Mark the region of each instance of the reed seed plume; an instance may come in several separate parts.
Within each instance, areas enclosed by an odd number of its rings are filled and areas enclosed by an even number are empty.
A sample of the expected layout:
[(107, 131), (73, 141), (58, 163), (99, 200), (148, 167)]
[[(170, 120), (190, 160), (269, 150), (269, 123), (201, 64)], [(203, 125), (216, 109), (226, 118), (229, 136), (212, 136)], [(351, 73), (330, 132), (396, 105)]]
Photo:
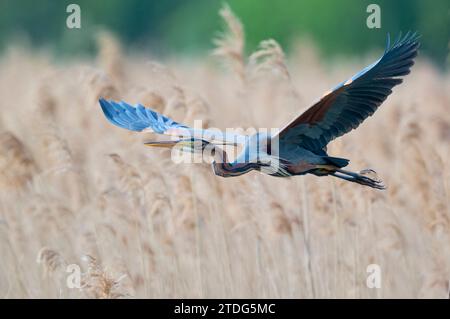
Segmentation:
[(83, 261), (87, 266), (87, 271), (83, 273), (82, 284), (82, 289), (88, 297), (98, 299), (120, 299), (133, 297), (128, 290), (122, 285), (128, 274), (116, 274), (103, 267), (97, 259), (89, 255), (83, 256)]
[(118, 40), (113, 36), (115, 35), (105, 31), (103, 31), (98, 34), (97, 39), (99, 50), (99, 63), (109, 76), (113, 79), (115, 83), (121, 83), (121, 80), (123, 80), (124, 72), (124, 68), (122, 56), (123, 55), (121, 46)]
[(37, 260), (36, 260), (38, 264), (42, 265), (44, 271), (47, 276), (53, 274), (58, 271), (65, 271), (64, 267), (65, 267), (66, 263), (60, 253), (54, 250), (47, 247), (43, 247), (39, 252), (37, 256)]
[(2, 190), (22, 189), (27, 183), (31, 181), (34, 175), (37, 171), (37, 166), (30, 152), (27, 148), (15, 135), (10, 132), (2, 132), (0, 135), (0, 184)]
[(245, 38), (243, 25), (233, 12), (229, 6), (226, 3), (219, 12), (226, 25), (227, 29), (222, 34), (222, 35), (214, 40), (216, 48), (213, 52), (213, 54), (224, 59), (229, 65), (232, 70), (243, 83), (245, 80), (245, 59), (244, 54)]
[(272, 39), (261, 41), (258, 50), (251, 54), (249, 58), (249, 72), (255, 77), (259, 73), (274, 73), (286, 79), (290, 80), (290, 75), (287, 66), (286, 67), (285, 55), (282, 49), (278, 43)]
[(41, 141), (42, 143), (42, 148), (44, 151), (47, 158), (47, 165), (54, 168), (56, 170), (63, 170), (61, 171), (69, 170), (73, 168), (73, 158), (72, 153), (68, 145), (66, 140), (62, 137), (59, 129), (53, 124), (48, 124), (46, 128), (46, 132), (42, 133)]

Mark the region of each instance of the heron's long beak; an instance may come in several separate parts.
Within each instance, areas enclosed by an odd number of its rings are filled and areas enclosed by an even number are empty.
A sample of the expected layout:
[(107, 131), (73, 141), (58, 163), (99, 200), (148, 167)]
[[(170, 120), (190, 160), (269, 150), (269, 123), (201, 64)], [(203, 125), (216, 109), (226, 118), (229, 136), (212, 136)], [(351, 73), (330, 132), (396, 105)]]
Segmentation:
[[(195, 143), (200, 141), (196, 140), (173, 140), (171, 141), (148, 141), (143, 143), (147, 146), (154, 147), (172, 148), (176, 145), (180, 147), (193, 147)], [(209, 143), (213, 144), (217, 146), (234, 146), (235, 144), (230, 142), (222, 141), (210, 141)]]
[(185, 146), (189, 146), (191, 145), (189, 142), (181, 140), (177, 140), (173, 141), (150, 141), (143, 143), (147, 146), (154, 147), (168, 148), (172, 148), (176, 145), (181, 147)]
[[(162, 141), (153, 141), (143, 142), (147, 146), (154, 147), (167, 148), (171, 149), (175, 147), (179, 150), (185, 152), (198, 153), (203, 151), (205, 142), (201, 140), (190, 139), (182, 140)], [(228, 145), (232, 145), (234, 144), (229, 144), (225, 142), (220, 141), (219, 143), (215, 142), (206, 142), (214, 145), (222, 147)]]

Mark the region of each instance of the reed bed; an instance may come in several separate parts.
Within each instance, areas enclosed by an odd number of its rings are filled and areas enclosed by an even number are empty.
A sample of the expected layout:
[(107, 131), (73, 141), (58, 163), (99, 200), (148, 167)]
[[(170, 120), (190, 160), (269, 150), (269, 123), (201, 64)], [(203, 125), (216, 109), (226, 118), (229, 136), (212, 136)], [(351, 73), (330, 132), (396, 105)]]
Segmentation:
[[(397, 88), (375, 115), (354, 131), (330, 144), (329, 154), (351, 158), (351, 169), (374, 168), (388, 187), (384, 192), (333, 179), (310, 176), (281, 179), (254, 173), (235, 178), (225, 179), (215, 176), (207, 164), (174, 164), (168, 151), (150, 150), (141, 145), (146, 136), (116, 128), (107, 122), (98, 104), (99, 97), (142, 103), (189, 125), (200, 118), (205, 125), (219, 128), (280, 127), (309, 106), (316, 98), (372, 61), (380, 51), (360, 59), (324, 62), (311, 43), (299, 42), (287, 60), (281, 47), (273, 40), (264, 41), (256, 52), (246, 56), (243, 26), (227, 7), (221, 13), (228, 26), (216, 42), (217, 48), (208, 58), (154, 60), (143, 54), (124, 53), (118, 41), (108, 33), (99, 34), (98, 59), (57, 62), (48, 54), (12, 47), (0, 59), (0, 240), (0, 298), (264, 298), (388, 298), (448, 298), (450, 277), (450, 212), (449, 208), (450, 154), (450, 75), (439, 71), (422, 55), (403, 84)], [(378, 263), (382, 272), (381, 289), (371, 289), (366, 286), (367, 267)], [(81, 289), (67, 286), (67, 267), (74, 264), (81, 268)]]

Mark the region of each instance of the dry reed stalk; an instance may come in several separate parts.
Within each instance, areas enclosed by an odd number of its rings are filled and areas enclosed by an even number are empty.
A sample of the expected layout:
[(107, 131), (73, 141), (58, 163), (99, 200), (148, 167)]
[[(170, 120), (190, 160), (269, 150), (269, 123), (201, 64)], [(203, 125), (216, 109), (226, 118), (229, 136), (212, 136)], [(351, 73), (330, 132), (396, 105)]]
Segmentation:
[(272, 227), (274, 232), (279, 235), (281, 234), (285, 234), (292, 235), (292, 230), (293, 220), (290, 218), (288, 216), (280, 203), (273, 202), (270, 206), (270, 211), (273, 216), (271, 222)]
[(82, 290), (89, 298), (104, 299), (120, 299), (132, 297), (132, 294), (123, 284), (128, 275), (126, 274), (116, 274), (105, 269), (97, 259), (88, 255), (84, 255), (83, 260), (87, 265), (87, 271), (83, 273), (82, 282)]
[(154, 110), (160, 113), (164, 113), (165, 108), (166, 106), (166, 102), (163, 96), (156, 92), (147, 90), (142, 91), (136, 94), (136, 95), (141, 104)]
[(144, 195), (142, 188), (142, 178), (139, 173), (138, 170), (131, 165), (123, 161), (123, 159), (117, 154), (110, 154), (109, 156), (112, 160), (112, 162), (116, 165), (119, 179), (118, 182), (119, 189), (123, 192), (128, 194), (132, 200), (133, 204), (138, 207), (142, 205), (144, 200)]
[(228, 5), (224, 5), (220, 12), (219, 12), (227, 27), (227, 30), (218, 38), (213, 41), (217, 48), (213, 52), (213, 54), (224, 59), (230, 66), (232, 70), (242, 83), (245, 83), (245, 62), (244, 51), (245, 39), (243, 26), (239, 20)]
[(164, 113), (171, 117), (176, 119), (181, 118), (186, 114), (187, 109), (186, 98), (186, 94), (184, 88), (178, 85), (173, 85), (171, 88), (173, 92), (168, 100)]
[(54, 123), (43, 123), (42, 132), (40, 136), (40, 142), (41, 146), (39, 150), (43, 159), (42, 165), (45, 169), (43, 173), (44, 182), (51, 182), (53, 186), (58, 185), (61, 192), (65, 194), (75, 209), (79, 209), (87, 200), (87, 190), (85, 186), (85, 178), (79, 164), (75, 158), (69, 146), (67, 141), (62, 135), (60, 128), (56, 127)]
[(66, 171), (74, 169), (74, 163), (72, 153), (70, 149), (66, 140), (61, 136), (61, 131), (53, 124), (49, 124), (51, 125), (46, 125), (46, 132), (43, 133), (41, 139), (42, 147), (46, 156), (46, 166), (57, 171)]
[(200, 120), (202, 124), (202, 128), (209, 128), (211, 125), (211, 121), (209, 113), (209, 107), (205, 100), (198, 96), (197, 96), (187, 101), (187, 111), (183, 121), (190, 124)]
[(112, 80), (112, 79), (102, 72), (92, 70), (89, 74), (86, 82), (89, 90), (88, 101), (91, 104), (95, 106), (100, 98), (111, 99), (117, 100), (120, 99), (119, 91), (116, 85)]
[(120, 85), (123, 80), (125, 71), (124, 70), (122, 49), (120, 43), (111, 33), (103, 31), (97, 35), (97, 41), (99, 49), (98, 57), (99, 63), (102, 68), (112, 79), (116, 85)]
[(194, 208), (194, 200), (192, 194), (192, 189), (190, 177), (183, 175), (177, 177), (176, 182), (174, 186), (174, 193), (176, 200), (174, 204), (176, 208), (173, 217), (173, 222), (175, 226), (174, 232), (177, 232), (181, 229), (189, 230), (193, 230), (196, 225), (196, 218)]
[(0, 133), (0, 188), (4, 191), (23, 189), (26, 184), (32, 180), (33, 176), (37, 171), (37, 166), (31, 154), (27, 148), (15, 135), (10, 132)]
[(285, 60), (285, 55), (282, 49), (278, 43), (272, 39), (268, 39), (270, 40), (265, 40), (260, 43), (258, 50), (251, 54), (249, 58), (248, 67), (248, 71), (250, 74), (250, 78), (254, 78), (258, 76), (259, 73), (272, 73), (278, 75), (287, 80), (291, 79)]
[(50, 276), (60, 271), (64, 271), (65, 269), (66, 263), (64, 259), (59, 252), (54, 250), (47, 247), (43, 247), (38, 253), (36, 261), (39, 264), (41, 264), (44, 270), (44, 274), (47, 276)]
[(45, 83), (37, 89), (37, 108), (36, 113), (43, 119), (54, 119), (56, 115), (57, 109), (57, 103), (54, 96), (51, 91), (52, 90), (49, 84)]

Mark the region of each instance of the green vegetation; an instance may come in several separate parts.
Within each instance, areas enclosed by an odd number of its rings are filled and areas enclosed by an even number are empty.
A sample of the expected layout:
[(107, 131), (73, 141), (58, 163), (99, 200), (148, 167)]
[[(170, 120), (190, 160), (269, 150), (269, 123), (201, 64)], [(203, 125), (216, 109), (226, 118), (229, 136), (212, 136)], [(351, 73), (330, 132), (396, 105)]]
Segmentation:
[[(30, 0), (2, 0), (0, 4), (0, 46), (4, 48), (17, 37), (26, 39), (34, 46), (50, 47), (60, 53), (78, 54), (95, 51), (94, 38), (97, 29), (108, 29), (115, 33), (125, 44), (135, 48), (149, 48), (153, 53), (162, 54), (177, 52), (196, 54), (213, 46), (211, 40), (221, 28), (217, 10), (224, 4), (219, 0), (173, 0), (167, 1), (123, 0), (72, 0), (62, 1), (42, 0), (38, 2)], [(422, 34), (423, 52), (442, 65), (447, 58), (450, 35), (450, 6), (448, 0), (394, 0), (348, 0), (336, 1), (332, 0), (310, 1), (281, 0), (273, 1), (249, 0), (231, 0), (227, 2), (244, 23), (247, 38), (248, 50), (253, 50), (262, 39), (275, 38), (288, 51), (296, 38), (308, 37), (316, 42), (326, 56), (338, 54), (350, 54), (378, 47), (383, 43), (387, 32), (395, 36), (399, 31), (416, 30)], [(71, 3), (78, 3), (82, 9), (82, 30), (70, 30), (65, 27), (66, 6)], [(367, 6), (370, 2), (380, 4), (382, 15), (382, 29), (370, 29), (366, 28)]]

